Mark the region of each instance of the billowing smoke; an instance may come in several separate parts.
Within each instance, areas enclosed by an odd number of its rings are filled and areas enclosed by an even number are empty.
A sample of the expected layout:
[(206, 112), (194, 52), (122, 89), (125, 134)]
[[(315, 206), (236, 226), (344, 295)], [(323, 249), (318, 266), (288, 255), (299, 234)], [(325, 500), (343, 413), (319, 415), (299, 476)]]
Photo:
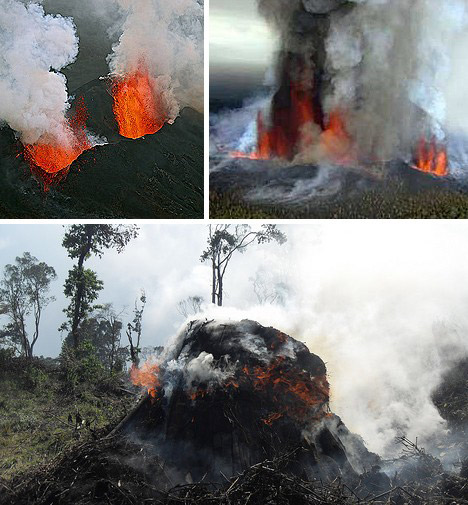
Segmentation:
[[(315, 82), (311, 84), (311, 91), (319, 101), (325, 117), (338, 110), (344, 115), (347, 129), (354, 141), (361, 159), (386, 160), (400, 158), (411, 161), (417, 141), (422, 137), (445, 141), (447, 118), (455, 115), (445, 107), (453, 88), (447, 85), (452, 71), (451, 62), (452, 47), (460, 41), (460, 33), (468, 22), (466, 0), (449, 0), (442, 2), (431, 0), (306, 0), (259, 0), (259, 9), (281, 34), (281, 43), (278, 70), (278, 86), (280, 86), (286, 58), (291, 79), (307, 79), (307, 71), (314, 76)], [(306, 131), (310, 157), (317, 157), (317, 151), (311, 148), (310, 135), (319, 136), (319, 130)]]
[(72, 19), (57, 16), (46, 15), (42, 7), (35, 3), (24, 4), (17, 0), (0, 0), (0, 120), (5, 122), (20, 135), (22, 142), (32, 144), (40, 140), (46, 143), (58, 143), (65, 146), (72, 141), (72, 134), (67, 125), (65, 114), (69, 107), (66, 80), (59, 70), (74, 61), (78, 52), (78, 40)]
[[(468, 317), (466, 309), (468, 290), (467, 241), (459, 238), (465, 235), (466, 227), (432, 223), (422, 227), (417, 223), (399, 221), (382, 228), (380, 224), (338, 223), (318, 229), (308, 226), (290, 225), (282, 227), (288, 238), (287, 244), (255, 248), (234, 259), (225, 279), (226, 308), (208, 306), (204, 314), (190, 317), (196, 318), (241, 320), (245, 318), (256, 320), (263, 325), (278, 328), (300, 341), (325, 361), (329, 375), (332, 411), (340, 416), (349, 429), (363, 437), (369, 449), (385, 457), (394, 457), (400, 450), (394, 437), (405, 434), (428, 450), (433, 450), (438, 438), (444, 436), (448, 427), (431, 400), (431, 395), (446, 371), (459, 359), (468, 354)], [(263, 303), (259, 304), (251, 282), (256, 273), (264, 272)], [(271, 296), (285, 291), (286, 284), (288, 294), (282, 297)]]
[(136, 72), (144, 65), (154, 80), (153, 84), (157, 92), (162, 94), (168, 111), (169, 119), (175, 119), (180, 107), (189, 105), (203, 111), (203, 0), (176, 0), (169, 2), (162, 0), (116, 0), (123, 10), (127, 13), (121, 28), (121, 35), (117, 44), (113, 46), (113, 52), (108, 59), (111, 73), (122, 76)]

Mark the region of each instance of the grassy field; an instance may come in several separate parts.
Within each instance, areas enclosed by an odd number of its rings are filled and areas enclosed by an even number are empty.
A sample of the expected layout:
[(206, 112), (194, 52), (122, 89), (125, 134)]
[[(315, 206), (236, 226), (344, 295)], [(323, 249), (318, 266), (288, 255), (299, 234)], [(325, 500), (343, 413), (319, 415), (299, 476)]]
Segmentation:
[(135, 401), (134, 396), (126, 393), (117, 384), (101, 383), (98, 387), (84, 386), (72, 391), (66, 389), (61, 370), (49, 361), (34, 360), (34, 365), (28, 365), (22, 360), (17, 359), (5, 366), (2, 362), (0, 372), (0, 475), (7, 480), (17, 473), (27, 471), (57, 455), (64, 449), (94, 438), (104, 431), (106, 426), (115, 424)]

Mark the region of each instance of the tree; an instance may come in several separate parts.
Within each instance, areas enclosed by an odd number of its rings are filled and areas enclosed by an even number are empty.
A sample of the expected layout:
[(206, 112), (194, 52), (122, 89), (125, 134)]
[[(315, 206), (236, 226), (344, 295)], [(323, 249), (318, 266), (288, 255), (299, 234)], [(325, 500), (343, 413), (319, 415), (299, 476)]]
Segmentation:
[(253, 282), (253, 289), (259, 304), (267, 304), (265, 303), (283, 305), (290, 294), (290, 288), (286, 282), (276, 278), (268, 271), (262, 268), (261, 268), (256, 272), (255, 277), (249, 279)]
[(138, 236), (138, 227), (130, 225), (83, 224), (69, 226), (65, 233), (62, 244), (67, 249), (69, 258), (77, 259), (77, 265), (70, 271), (65, 286), (65, 295), (70, 298), (70, 305), (63, 311), (67, 314), (68, 322), (61, 326), (71, 331), (73, 345), (76, 350), (79, 344), (79, 327), (81, 322), (92, 309), (92, 302), (98, 298), (98, 290), (102, 289), (102, 282), (98, 280), (96, 274), (91, 270), (84, 268), (84, 263), (92, 254), (101, 258), (106, 249), (116, 249), (120, 254), (130, 240)]
[(134, 316), (133, 321), (128, 323), (126, 332), (130, 347), (130, 358), (134, 367), (139, 367), (139, 356), (141, 351), (140, 344), (142, 329), (142, 319), (144, 310), (146, 303), (146, 296), (144, 290), (142, 290), (139, 300), (141, 305), (138, 305), (138, 298), (135, 302), (135, 307), (133, 312)]
[[(114, 309), (112, 304), (108, 303), (100, 307), (88, 317), (82, 321), (80, 328), (81, 342), (91, 342), (101, 363), (111, 374), (115, 371), (121, 371), (128, 356), (128, 351), (125, 347), (121, 347), (121, 333), (123, 325), (121, 318), (123, 311), (117, 313)], [(72, 336), (70, 332), (65, 341), (65, 345), (70, 346)]]
[[(3, 329), (0, 336), (8, 339), (13, 347), (18, 350), (27, 358), (32, 358), (34, 347), (39, 337), (40, 321), (44, 308), (56, 298), (48, 296), (51, 281), (56, 278), (55, 270), (44, 262), (40, 262), (28, 252), (24, 252), (22, 257), (17, 257), (14, 264), (9, 264), (5, 266), (3, 278), (0, 284), (0, 301), (1, 313), (8, 315), (10, 321)], [(32, 337), (28, 335), (26, 320), (31, 314), (33, 315), (34, 327)]]
[(204, 298), (200, 296), (194, 295), (196, 296), (190, 296), (186, 299), (180, 301), (177, 307), (179, 312), (183, 317), (187, 318), (191, 314), (195, 314), (199, 313), (204, 302)]
[(222, 307), (223, 302), (224, 288), (224, 277), (228, 266), (235, 252), (243, 253), (247, 250), (248, 246), (255, 242), (262, 244), (268, 243), (273, 240), (282, 245), (286, 240), (286, 236), (275, 225), (269, 224), (261, 226), (260, 230), (253, 231), (249, 225), (237, 225), (233, 227), (230, 225), (209, 225), (208, 246), (201, 256), (201, 262), (209, 261), (211, 263), (212, 275), (212, 290), (211, 299), (212, 303)]

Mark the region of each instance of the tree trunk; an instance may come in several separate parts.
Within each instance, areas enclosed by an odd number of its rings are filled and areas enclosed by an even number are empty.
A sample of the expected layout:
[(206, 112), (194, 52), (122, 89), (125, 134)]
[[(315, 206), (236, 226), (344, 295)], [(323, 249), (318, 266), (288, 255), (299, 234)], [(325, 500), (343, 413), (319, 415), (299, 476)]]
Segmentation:
[(214, 258), (212, 258), (212, 304), (216, 304), (216, 267)]
[(88, 239), (87, 243), (84, 247), (80, 254), (78, 263), (79, 281), (76, 292), (74, 312), (72, 324), (72, 332), (73, 345), (76, 350), (79, 345), (78, 327), (81, 321), (81, 310), (82, 300), (84, 293), (84, 269), (83, 267), (84, 261), (91, 248), (91, 234), (88, 234)]
[(218, 306), (222, 306), (223, 302), (223, 278), (219, 268), (218, 266), (218, 274), (217, 272), (218, 280)]

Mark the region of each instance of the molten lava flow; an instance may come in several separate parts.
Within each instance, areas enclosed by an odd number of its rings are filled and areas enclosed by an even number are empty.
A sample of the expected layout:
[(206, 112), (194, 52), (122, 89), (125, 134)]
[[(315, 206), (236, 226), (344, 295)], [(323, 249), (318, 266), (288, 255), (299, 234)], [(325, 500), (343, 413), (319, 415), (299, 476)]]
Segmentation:
[(114, 101), (113, 108), (114, 114), (118, 124), (120, 134), (125, 137), (134, 139), (139, 138), (147, 134), (154, 134), (162, 127), (166, 119), (166, 115), (162, 105), (161, 97), (156, 95), (148, 71), (142, 66), (139, 70), (122, 78), (117, 79), (113, 85), (112, 92)]
[(78, 102), (75, 114), (68, 120), (65, 127), (66, 133), (66, 145), (59, 144), (59, 139), (54, 139), (52, 143), (41, 142), (34, 144), (26, 144), (24, 147), (24, 155), (31, 165), (40, 167), (48, 173), (56, 173), (67, 167), (83, 152), (92, 147), (86, 132), (87, 111), (82, 98)]
[(151, 397), (156, 398), (157, 394), (157, 390), (160, 386), (159, 374), (160, 370), (158, 365), (148, 362), (146, 362), (139, 368), (133, 365), (130, 371), (130, 377), (134, 385), (139, 386), (145, 387)]
[(423, 172), (429, 173), (438, 176), (444, 176), (448, 175), (448, 163), (447, 152), (445, 147), (438, 146), (434, 138), (429, 143), (423, 136), (419, 143), (417, 152), (415, 168)]

